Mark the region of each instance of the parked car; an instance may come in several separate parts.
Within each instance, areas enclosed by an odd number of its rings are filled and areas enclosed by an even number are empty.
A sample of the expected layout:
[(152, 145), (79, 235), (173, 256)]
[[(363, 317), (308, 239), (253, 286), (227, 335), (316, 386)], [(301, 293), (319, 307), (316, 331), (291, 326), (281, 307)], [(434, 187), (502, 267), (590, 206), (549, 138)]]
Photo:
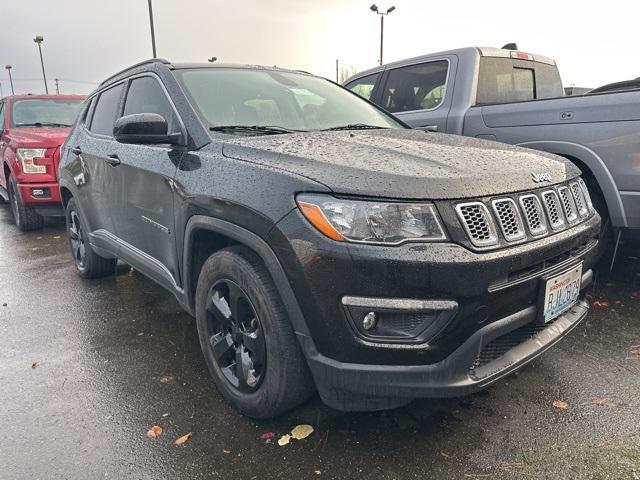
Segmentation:
[(579, 166), (590, 189), (597, 208), (603, 218), (603, 237), (611, 237), (610, 227), (618, 229), (617, 240), (624, 229), (628, 236), (640, 235), (640, 92), (637, 82), (625, 82), (623, 87), (627, 89), (635, 86), (636, 90), (619, 91), (613, 88), (606, 88), (599, 94), (593, 91), (586, 95), (563, 97), (563, 87), (555, 61), (544, 56), (513, 50), (482, 47), (460, 49), (426, 55), (388, 64), (359, 73), (345, 82), (346, 87), (386, 109), (414, 128), (494, 140), (545, 151), (566, 157)]
[(591, 283), (600, 222), (578, 168), (563, 158), (494, 142), (412, 130), (379, 108), (327, 80), (299, 72), (263, 67), (171, 63), (155, 59), (132, 67), (104, 81), (89, 98), (66, 143), (60, 167), (60, 192), (66, 211), (71, 250), (78, 273), (87, 279), (112, 274), (119, 258), (172, 292), (186, 311), (195, 315), (202, 350), (216, 385), (225, 398), (242, 413), (261, 418), (277, 415), (305, 400), (317, 388), (325, 403), (342, 410), (372, 410), (402, 405), (418, 397), (464, 395), (486, 387), (535, 358), (571, 331), (586, 315), (589, 307), (581, 292)]
[(60, 147), (66, 138), (82, 106), (83, 96), (69, 95), (16, 95), (0, 99), (0, 159), (2, 163), (0, 174), (0, 201), (9, 201), (16, 225), (23, 231), (42, 228), (45, 216), (62, 216), (64, 213), (61, 205), (57, 180), (57, 169), (60, 156)]

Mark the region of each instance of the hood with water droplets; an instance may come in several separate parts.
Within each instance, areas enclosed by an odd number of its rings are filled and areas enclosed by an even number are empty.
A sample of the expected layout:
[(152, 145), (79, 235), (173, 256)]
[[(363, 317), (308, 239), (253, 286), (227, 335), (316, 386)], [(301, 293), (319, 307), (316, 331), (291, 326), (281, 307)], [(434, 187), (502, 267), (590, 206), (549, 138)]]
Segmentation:
[[(562, 157), (494, 142), (466, 137), (409, 130), (369, 130), (355, 131), (316, 132), (234, 138), (224, 143), (223, 152), (225, 156), (283, 170), (312, 179), (326, 186), (336, 193), (391, 198), (432, 199), (451, 199), (490, 196), (537, 188), (562, 182), (580, 175), (580, 170)], [(548, 173), (551, 181), (544, 183), (534, 183), (533, 174)]]

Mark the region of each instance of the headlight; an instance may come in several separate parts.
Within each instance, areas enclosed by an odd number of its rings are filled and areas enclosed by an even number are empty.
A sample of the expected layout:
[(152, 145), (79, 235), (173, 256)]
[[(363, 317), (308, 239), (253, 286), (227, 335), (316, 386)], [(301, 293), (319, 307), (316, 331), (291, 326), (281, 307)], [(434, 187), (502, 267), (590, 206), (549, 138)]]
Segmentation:
[(44, 157), (46, 149), (42, 148), (17, 148), (17, 155), (20, 160), (22, 165), (22, 169), (25, 174), (33, 174), (46, 173), (46, 167), (41, 165), (35, 165), (34, 158), (39, 158)]
[(408, 241), (441, 241), (447, 239), (434, 205), (429, 203), (409, 203), (339, 199), (329, 196), (313, 194), (302, 194), (297, 197), (297, 203), (302, 213), (317, 229), (328, 237), (338, 241), (396, 245)]

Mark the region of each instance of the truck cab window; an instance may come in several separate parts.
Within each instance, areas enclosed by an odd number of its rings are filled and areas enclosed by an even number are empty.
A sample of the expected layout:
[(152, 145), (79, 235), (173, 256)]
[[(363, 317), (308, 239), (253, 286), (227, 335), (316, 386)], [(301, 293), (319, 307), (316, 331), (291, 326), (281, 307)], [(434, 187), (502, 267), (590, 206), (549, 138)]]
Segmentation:
[(376, 73), (358, 79), (346, 85), (346, 89), (347, 88), (365, 99), (370, 100), (373, 92), (374, 87), (381, 73)]
[(437, 108), (444, 100), (448, 70), (448, 63), (445, 59), (421, 64), (397, 68), (390, 71), (382, 100), (382, 106), (392, 113), (419, 110), (429, 110)]

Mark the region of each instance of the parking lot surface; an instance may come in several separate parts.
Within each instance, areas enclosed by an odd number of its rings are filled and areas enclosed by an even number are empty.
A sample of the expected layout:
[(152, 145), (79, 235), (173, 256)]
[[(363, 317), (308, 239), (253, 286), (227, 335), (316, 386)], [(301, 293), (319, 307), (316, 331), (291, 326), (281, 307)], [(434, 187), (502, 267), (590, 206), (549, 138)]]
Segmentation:
[[(223, 401), (210, 380), (200, 349), (194, 320), (180, 309), (173, 297), (126, 265), (119, 265), (117, 276), (96, 281), (83, 281), (75, 273), (63, 224), (51, 223), (42, 231), (21, 234), (11, 223), (11, 212), (6, 204), (0, 206), (0, 479), (176, 479), (226, 478), (340, 479), (347, 478), (396, 479), (429, 478), (446, 479), (521, 478), (640, 479), (640, 254), (633, 247), (625, 250), (612, 276), (598, 275), (591, 299), (595, 303), (592, 313), (569, 337), (527, 367), (480, 394), (459, 399), (419, 400), (404, 408), (386, 412), (347, 414), (326, 408), (317, 397), (278, 420), (259, 422), (240, 416)], [(309, 437), (279, 447), (277, 440), (298, 424), (310, 424), (315, 430)], [(154, 439), (146, 434), (155, 425), (163, 429)], [(193, 435), (181, 446), (174, 441), (189, 432)]]

